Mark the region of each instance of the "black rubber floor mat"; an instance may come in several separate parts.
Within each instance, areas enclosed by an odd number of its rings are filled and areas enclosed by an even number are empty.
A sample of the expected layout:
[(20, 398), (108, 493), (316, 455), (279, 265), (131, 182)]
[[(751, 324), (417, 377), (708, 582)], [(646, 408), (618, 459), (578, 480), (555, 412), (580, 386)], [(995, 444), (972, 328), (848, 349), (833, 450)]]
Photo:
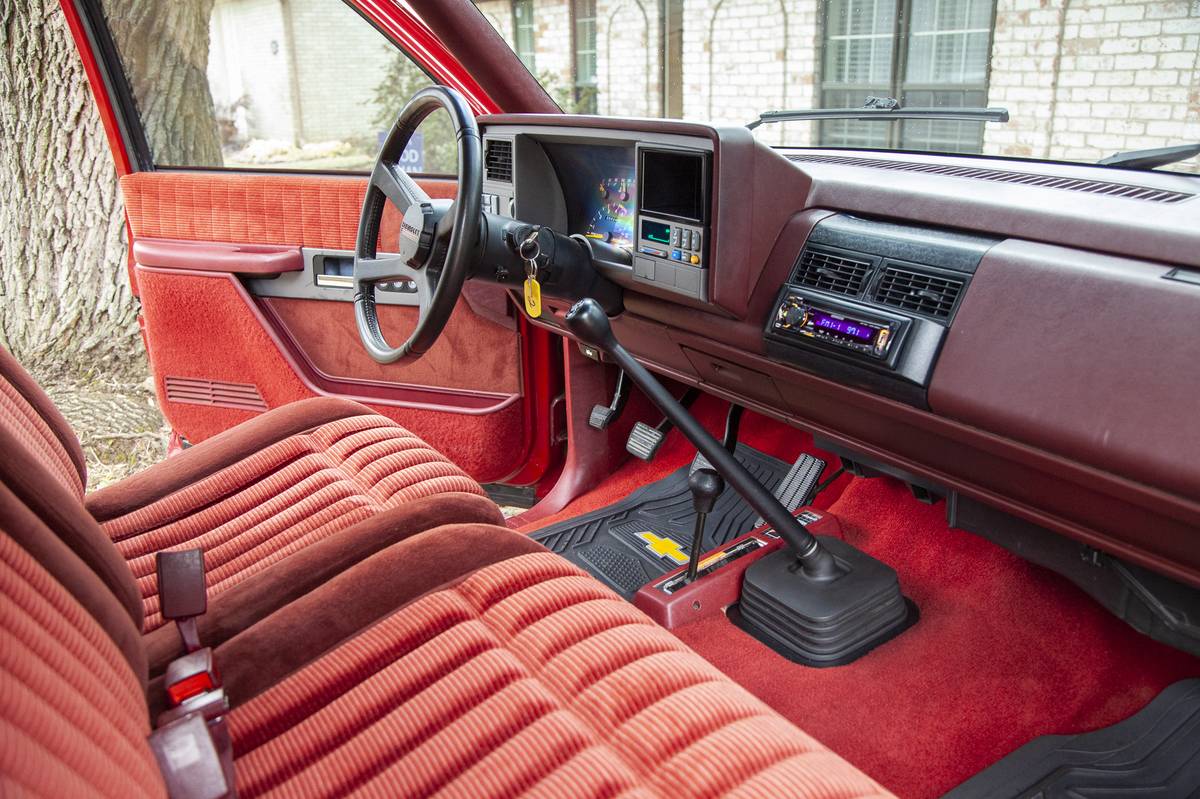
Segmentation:
[(1037, 738), (945, 795), (944, 799), (1010, 799), (1021, 796), (1042, 799), (1082, 799), (1096, 797), (1154, 797), (1158, 799), (1200, 797), (1200, 678), (1172, 684), (1136, 715), (1107, 728), (1074, 736), (1045, 736)]
[[(631, 598), (641, 586), (658, 576), (687, 562), (695, 518), (688, 483), (689, 466), (685, 467), (634, 492), (618, 503), (535, 532), (531, 537), (585, 569), (627, 598)], [(728, 486), (707, 518), (704, 547), (706, 551), (753, 529), (758, 515)], [(734, 453), (753, 475), (773, 492), (791, 466), (740, 443)]]

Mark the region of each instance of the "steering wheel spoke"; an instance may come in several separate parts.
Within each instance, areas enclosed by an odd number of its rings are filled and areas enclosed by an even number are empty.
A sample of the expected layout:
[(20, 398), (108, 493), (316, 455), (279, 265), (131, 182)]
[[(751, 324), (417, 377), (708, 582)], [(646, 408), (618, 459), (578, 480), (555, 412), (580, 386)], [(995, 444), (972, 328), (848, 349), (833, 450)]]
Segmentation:
[(356, 258), (354, 278), (356, 283), (372, 283), (397, 279), (411, 279), (415, 272), (404, 260), (401, 255), (386, 253), (380, 253), (372, 258)]
[(430, 200), (427, 194), (407, 173), (395, 166), (381, 160), (376, 164), (371, 177), (371, 183), (380, 190), (395, 207), (403, 214), (413, 205), (419, 205)]

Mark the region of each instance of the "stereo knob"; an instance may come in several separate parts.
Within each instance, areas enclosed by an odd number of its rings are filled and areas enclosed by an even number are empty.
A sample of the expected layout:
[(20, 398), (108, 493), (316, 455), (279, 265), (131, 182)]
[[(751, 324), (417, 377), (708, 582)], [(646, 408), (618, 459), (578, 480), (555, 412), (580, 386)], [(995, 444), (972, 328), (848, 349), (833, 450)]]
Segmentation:
[(787, 327), (794, 327), (802, 324), (806, 316), (806, 310), (802, 305), (794, 304), (789, 304), (785, 311), (784, 318), (784, 325)]

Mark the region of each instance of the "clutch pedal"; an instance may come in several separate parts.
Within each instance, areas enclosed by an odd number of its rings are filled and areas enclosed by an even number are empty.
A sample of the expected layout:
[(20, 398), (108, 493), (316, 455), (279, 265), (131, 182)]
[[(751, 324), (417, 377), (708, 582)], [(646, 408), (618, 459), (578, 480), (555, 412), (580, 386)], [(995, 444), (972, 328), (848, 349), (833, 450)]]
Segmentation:
[(629, 384), (624, 371), (620, 370), (618, 374), (613, 400), (607, 406), (598, 404), (593, 407), (590, 413), (588, 423), (590, 427), (599, 430), (605, 430), (615, 419), (619, 417), (625, 406), (630, 393)]

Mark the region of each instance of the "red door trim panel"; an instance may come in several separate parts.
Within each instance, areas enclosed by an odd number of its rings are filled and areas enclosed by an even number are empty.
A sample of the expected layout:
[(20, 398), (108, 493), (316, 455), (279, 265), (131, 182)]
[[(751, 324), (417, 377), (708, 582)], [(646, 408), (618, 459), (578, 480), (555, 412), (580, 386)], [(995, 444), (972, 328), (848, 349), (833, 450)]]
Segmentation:
[(520, 395), (461, 390), (374, 381), (341, 381), (325, 378), (312, 370), (306, 358), (299, 355), (292, 342), (280, 335), (277, 329), (234, 274), (200, 270), (160, 268), (137, 264), (136, 268), (139, 273), (153, 273), (178, 276), (199, 277), (228, 281), (244, 304), (276, 346), (282, 356), (308, 390), (320, 396), (336, 396), (370, 404), (473, 415), (487, 415), (504, 409), (520, 399)]
[(273, 275), (302, 270), (304, 266), (301, 248), (283, 245), (225, 243), (171, 239), (142, 238), (134, 241), (133, 250), (136, 263), (145, 267), (156, 267), (195, 271), (248, 274), (258, 276)]

